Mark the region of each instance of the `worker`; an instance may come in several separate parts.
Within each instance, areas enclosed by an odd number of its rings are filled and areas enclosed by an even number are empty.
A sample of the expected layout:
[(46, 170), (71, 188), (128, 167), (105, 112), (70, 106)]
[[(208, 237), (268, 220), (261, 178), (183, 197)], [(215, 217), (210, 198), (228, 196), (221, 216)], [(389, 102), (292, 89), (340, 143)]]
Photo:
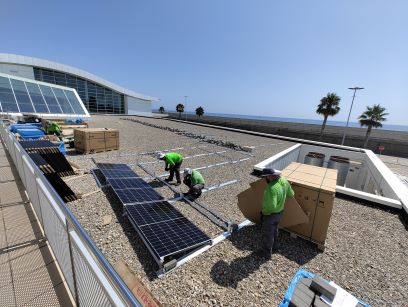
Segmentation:
[(171, 182), (173, 179), (175, 173), (177, 182), (175, 185), (177, 185), (177, 186), (181, 184), (180, 172), (180, 168), (182, 163), (183, 158), (181, 154), (174, 152), (170, 152), (165, 154), (161, 152), (158, 155), (159, 160), (164, 160), (165, 162), (165, 171), (170, 171), (170, 173), (169, 177), (164, 180), (167, 182)]
[(199, 171), (191, 169), (192, 168), (185, 168), (183, 173), (184, 177), (183, 183), (189, 187), (189, 191), (183, 196), (190, 196), (195, 199), (199, 197), (202, 193), (203, 187), (204, 189), (205, 182), (203, 177)]
[(286, 198), (290, 197), (294, 197), (294, 192), (289, 182), (281, 175), (281, 171), (270, 168), (264, 168), (260, 176), (266, 179), (267, 185), (264, 191), (262, 204), (261, 219), (261, 248), (256, 251), (256, 255), (269, 260), (271, 257), (272, 252), (276, 250), (277, 239), (278, 235), (278, 226), (283, 214)]
[(62, 130), (59, 124), (55, 122), (50, 122), (48, 123), (47, 124), (47, 133), (50, 134), (54, 134), (60, 137)]

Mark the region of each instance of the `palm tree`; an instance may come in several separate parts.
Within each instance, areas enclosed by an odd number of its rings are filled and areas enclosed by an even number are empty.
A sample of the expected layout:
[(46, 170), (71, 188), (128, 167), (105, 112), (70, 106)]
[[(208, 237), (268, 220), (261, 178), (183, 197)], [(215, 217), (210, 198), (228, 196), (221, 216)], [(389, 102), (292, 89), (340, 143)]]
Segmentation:
[(179, 120), (181, 117), (181, 113), (185, 112), (184, 111), (184, 105), (180, 103), (176, 106), (176, 110), (179, 114)]
[(366, 126), (368, 127), (367, 130), (364, 143), (364, 148), (368, 147), (367, 146), (371, 131), (373, 127), (376, 128), (382, 127), (382, 123), (380, 122), (386, 121), (385, 115), (386, 116), (390, 113), (385, 113), (386, 109), (378, 104), (377, 104), (372, 107), (367, 106), (367, 108), (365, 112), (360, 115), (359, 120), (361, 127)]
[(162, 106), (160, 106), (158, 111), (161, 113), (164, 113), (165, 111), (164, 107)]
[(204, 109), (200, 106), (194, 111), (196, 111), (196, 115), (199, 117), (201, 117), (204, 113)]
[(324, 116), (324, 120), (321, 128), (320, 137), (323, 135), (323, 132), (325, 128), (328, 117), (336, 115), (340, 110), (339, 104), (341, 99), (341, 98), (334, 93), (328, 93), (326, 96), (321, 99), (319, 104), (317, 107), (316, 113)]

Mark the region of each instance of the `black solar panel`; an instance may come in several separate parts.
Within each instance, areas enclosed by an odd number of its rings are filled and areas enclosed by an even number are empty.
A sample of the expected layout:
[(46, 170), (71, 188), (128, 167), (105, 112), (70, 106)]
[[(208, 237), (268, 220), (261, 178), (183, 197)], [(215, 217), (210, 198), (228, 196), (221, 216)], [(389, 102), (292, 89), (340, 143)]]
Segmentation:
[(56, 144), (55, 144), (48, 140), (33, 140), (29, 141), (19, 141), (20, 144), (24, 149), (39, 148), (58, 147), (60, 145)]
[(97, 165), (119, 199), (125, 205), (125, 209), (129, 218), (144, 238), (152, 253), (163, 263), (165, 257), (184, 252), (205, 244), (211, 244), (211, 239), (197, 227), (183, 216), (180, 212), (169, 203), (146, 182), (125, 164), (118, 164), (98, 163)]
[(104, 163), (97, 163), (98, 168), (102, 170), (102, 169), (111, 170), (131, 170), (131, 168), (126, 164), (122, 164)]
[(169, 220), (174, 220), (179, 218), (183, 218), (183, 215), (169, 203), (165, 201), (154, 203), (139, 204), (131, 205), (127, 205), (126, 209), (130, 218), (134, 221), (136, 225), (141, 226)]
[(120, 170), (104, 169), (100, 169), (101, 172), (106, 179), (110, 179), (131, 178), (136, 178), (141, 177), (131, 170)]
[(126, 189), (122, 190), (120, 189), (118, 190), (114, 189), (114, 191), (123, 204), (139, 203), (144, 202), (155, 202), (159, 201), (163, 199), (163, 197), (152, 188), (151, 187), (147, 189)]
[(150, 244), (155, 254), (160, 258), (172, 255), (206, 244), (211, 244), (211, 239), (197, 227), (184, 217), (178, 219), (140, 226), (140, 230), (148, 243)]
[(147, 188), (147, 189), (151, 188), (151, 186), (141, 178), (112, 178), (108, 180), (108, 181), (111, 186), (114, 190), (124, 189), (135, 188)]

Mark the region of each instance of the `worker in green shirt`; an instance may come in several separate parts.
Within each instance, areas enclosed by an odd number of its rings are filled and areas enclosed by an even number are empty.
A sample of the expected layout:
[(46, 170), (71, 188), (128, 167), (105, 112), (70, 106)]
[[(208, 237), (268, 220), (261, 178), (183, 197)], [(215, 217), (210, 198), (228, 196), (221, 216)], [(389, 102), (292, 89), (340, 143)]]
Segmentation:
[(183, 159), (182, 155), (178, 153), (174, 152), (171, 152), (167, 153), (159, 153), (158, 156), (159, 160), (161, 160), (165, 161), (165, 171), (171, 171), (169, 176), (165, 181), (170, 183), (173, 179), (175, 173), (177, 182), (175, 185), (180, 185), (181, 183), (180, 173), (180, 169)]
[(51, 122), (47, 124), (47, 133), (50, 134), (54, 134), (58, 136), (61, 134), (62, 130), (59, 124), (55, 122)]
[(189, 191), (183, 195), (186, 196), (190, 196), (195, 199), (199, 197), (202, 193), (203, 187), (204, 189), (205, 182), (203, 177), (199, 171), (188, 168), (185, 168), (183, 173), (184, 177), (183, 183), (189, 187)]
[(294, 192), (289, 182), (285, 178), (280, 176), (281, 171), (270, 168), (264, 168), (260, 176), (266, 179), (268, 184), (264, 191), (261, 215), (261, 223), (262, 247), (255, 252), (257, 256), (265, 258), (269, 260), (273, 251), (276, 250), (276, 245), (278, 234), (278, 225), (283, 214), (285, 201), (287, 197), (294, 197)]

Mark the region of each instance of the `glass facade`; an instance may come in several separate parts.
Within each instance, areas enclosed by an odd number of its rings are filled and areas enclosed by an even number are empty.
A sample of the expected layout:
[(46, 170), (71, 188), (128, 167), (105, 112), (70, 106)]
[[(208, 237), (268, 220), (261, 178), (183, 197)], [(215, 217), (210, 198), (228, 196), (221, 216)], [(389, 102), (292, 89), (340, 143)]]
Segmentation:
[(11, 77), (0, 76), (0, 113), (25, 113), (48, 114), (86, 115), (85, 108), (72, 89), (66, 88), (66, 89), (57, 87), (52, 85), (48, 86), (33, 82), (25, 81)]
[(65, 86), (76, 89), (79, 95), (89, 112), (94, 113), (121, 114), (125, 114), (125, 106), (124, 95), (105, 87), (74, 75), (57, 71), (34, 67), (34, 75), (36, 80), (59, 85)]

